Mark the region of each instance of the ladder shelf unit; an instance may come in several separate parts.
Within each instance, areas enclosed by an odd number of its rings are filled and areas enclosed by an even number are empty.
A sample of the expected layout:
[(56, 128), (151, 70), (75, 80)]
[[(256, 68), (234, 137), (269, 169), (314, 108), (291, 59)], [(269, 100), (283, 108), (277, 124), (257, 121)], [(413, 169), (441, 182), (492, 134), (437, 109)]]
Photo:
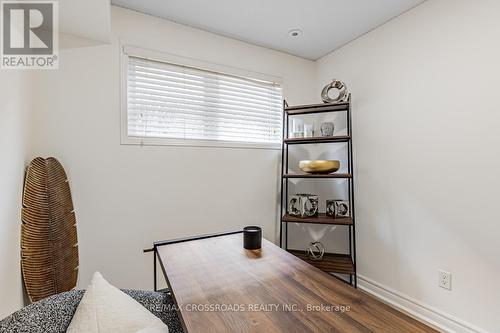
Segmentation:
[[(349, 95), (348, 102), (329, 104), (321, 104), (290, 106), (284, 100), (283, 122), (282, 162), (281, 183), (281, 205), (280, 228), (280, 246), (286, 250), (314, 266), (328, 273), (345, 274), (349, 276), (348, 283), (356, 288), (357, 284), (356, 257), (355, 224), (354, 194), (353, 159), (351, 103)], [(319, 179), (323, 181), (346, 179), (350, 216), (346, 218), (334, 218), (323, 213), (313, 217), (303, 218), (290, 215), (288, 211), (289, 189), (289, 181), (296, 178), (309, 179)], [(288, 249), (288, 241), (289, 231), (287, 226), (291, 223), (298, 223), (324, 225), (335, 225), (348, 228), (348, 253), (325, 253), (321, 261), (311, 260), (304, 250)], [(321, 144), (331, 144), (334, 143), (347, 144), (347, 172), (341, 173), (322, 174), (290, 173), (289, 168), (289, 146), (294, 145)], [(347, 135), (320, 136), (293, 138), (289, 138), (289, 124), (291, 117), (302, 115), (311, 115), (329, 112), (342, 112), (346, 113)]]

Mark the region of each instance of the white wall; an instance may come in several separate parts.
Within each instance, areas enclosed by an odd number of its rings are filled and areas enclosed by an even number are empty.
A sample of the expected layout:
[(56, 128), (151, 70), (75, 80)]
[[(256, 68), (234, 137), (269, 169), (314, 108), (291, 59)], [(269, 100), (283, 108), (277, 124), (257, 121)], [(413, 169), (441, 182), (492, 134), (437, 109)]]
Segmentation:
[[(500, 231), (498, 201), (500, 195), (499, 156), (500, 134), (500, 102), (498, 91), (500, 84), (500, 2), (492, 0), (473, 1), (465, 0), (432, 0), (418, 7), (319, 60), (317, 70), (317, 91), (333, 77), (345, 80), (353, 94), (354, 139), (357, 182), (356, 188), (358, 267), (364, 286), (368, 280), (411, 298), (421, 305), (427, 305), (449, 318), (453, 316), (491, 332), (499, 332), (500, 287), (497, 280), (500, 275), (500, 249), (498, 242)], [(452, 292), (437, 287), (438, 268), (452, 272)]]
[(153, 146), (120, 146), (120, 85), (119, 42), (277, 76), (284, 78), (284, 93), (291, 103), (312, 102), (315, 74), (313, 62), (274, 51), (251, 45), (113, 6), (112, 11), (113, 43), (108, 45), (62, 50), (60, 54), (60, 70), (37, 74), (37, 110), (34, 120), (36, 124), (34, 150), (37, 155), (57, 157), (65, 167), (70, 180), (78, 224), (80, 257), (79, 287), (85, 287), (94, 271), (99, 270), (116, 285), (125, 288), (152, 289), (152, 254), (143, 254), (142, 249), (150, 247), (153, 241), (226, 230), (250, 224), (261, 224), (264, 228), (264, 237), (275, 241), (277, 222), (278, 183), (280, 151), (271, 150)]
[(0, 319), (21, 307), (23, 302), (22, 284), (20, 262), (20, 230), (21, 222), (20, 218), (23, 181), (25, 166), (29, 159), (29, 145), (30, 139), (28, 114), (30, 110), (30, 88), (29, 73), (20, 71), (9, 71), (3, 70), (0, 75), (0, 152), (1, 156), (0, 171), (0, 311)]

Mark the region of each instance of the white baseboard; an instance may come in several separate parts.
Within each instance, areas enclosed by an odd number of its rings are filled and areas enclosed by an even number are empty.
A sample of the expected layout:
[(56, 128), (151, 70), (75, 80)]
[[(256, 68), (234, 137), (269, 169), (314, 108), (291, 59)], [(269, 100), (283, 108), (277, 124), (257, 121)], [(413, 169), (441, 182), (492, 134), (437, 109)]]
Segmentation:
[(456, 333), (488, 333), (487, 331), (473, 325), (421, 302), (361, 275), (358, 275), (358, 288), (378, 298), (389, 305), (443, 332)]

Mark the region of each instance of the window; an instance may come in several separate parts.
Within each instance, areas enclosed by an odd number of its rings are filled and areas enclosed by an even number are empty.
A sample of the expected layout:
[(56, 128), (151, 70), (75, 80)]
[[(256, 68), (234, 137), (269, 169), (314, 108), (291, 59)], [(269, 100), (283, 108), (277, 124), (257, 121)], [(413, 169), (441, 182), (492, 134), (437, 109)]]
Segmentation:
[(126, 143), (147, 144), (163, 144), (233, 146), (275, 148), (279, 147), (282, 137), (282, 90), (280, 84), (274, 81), (268, 81), (175, 64), (138, 56), (126, 55)]

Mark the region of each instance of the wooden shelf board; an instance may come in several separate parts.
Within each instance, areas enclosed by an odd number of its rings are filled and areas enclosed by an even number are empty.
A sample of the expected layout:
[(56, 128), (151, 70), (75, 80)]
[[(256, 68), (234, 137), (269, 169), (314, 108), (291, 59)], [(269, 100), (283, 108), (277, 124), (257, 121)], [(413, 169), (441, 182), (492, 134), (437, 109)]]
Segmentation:
[(333, 112), (348, 111), (350, 102), (344, 102), (342, 103), (333, 103), (329, 104), (325, 103), (321, 104), (301, 105), (284, 108), (288, 115), (295, 115), (315, 113), (329, 112)]
[(328, 273), (354, 274), (354, 266), (351, 257), (347, 254), (343, 254), (325, 253), (323, 260), (319, 261), (311, 260), (307, 255), (305, 251), (293, 250), (287, 250), (292, 254), (305, 261), (313, 266), (318, 268)]
[(350, 136), (345, 135), (343, 136), (331, 136), (321, 137), (299, 138), (288, 138), (284, 140), (285, 143), (290, 145), (291, 144), (301, 144), (322, 143), (347, 142), (352, 139), (351, 138)]
[(329, 216), (324, 213), (319, 213), (319, 215), (315, 217), (302, 218), (293, 216), (289, 214), (285, 214), (282, 218), (282, 222), (293, 223), (305, 223), (318, 224), (341, 225), (352, 225), (354, 221), (350, 218), (334, 218)]
[(289, 173), (282, 176), (285, 178), (352, 178), (352, 174), (342, 173), (320, 174), (299, 174)]

